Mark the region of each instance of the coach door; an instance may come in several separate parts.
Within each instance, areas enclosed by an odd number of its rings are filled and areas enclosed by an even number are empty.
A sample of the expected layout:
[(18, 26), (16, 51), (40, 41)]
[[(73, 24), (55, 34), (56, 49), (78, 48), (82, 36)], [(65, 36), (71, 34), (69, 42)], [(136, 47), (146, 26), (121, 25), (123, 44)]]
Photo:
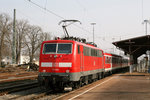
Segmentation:
[(79, 45), (78, 46), (79, 51), (80, 49), (79, 53), (80, 51), (80, 67), (82, 73), (84, 69), (84, 61), (83, 50), (83, 46)]

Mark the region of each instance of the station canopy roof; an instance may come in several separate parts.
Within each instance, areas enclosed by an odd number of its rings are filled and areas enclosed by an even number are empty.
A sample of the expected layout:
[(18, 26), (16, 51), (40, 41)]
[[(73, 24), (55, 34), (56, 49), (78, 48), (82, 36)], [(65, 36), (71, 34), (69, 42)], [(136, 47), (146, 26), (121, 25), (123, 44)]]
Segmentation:
[(147, 50), (150, 50), (150, 35), (144, 35), (146, 36), (137, 37), (124, 40), (118, 41), (111, 43), (113, 44), (117, 47), (124, 51), (125, 51), (125, 53), (132, 55), (137, 58), (137, 57), (141, 56), (141, 55), (146, 53)]

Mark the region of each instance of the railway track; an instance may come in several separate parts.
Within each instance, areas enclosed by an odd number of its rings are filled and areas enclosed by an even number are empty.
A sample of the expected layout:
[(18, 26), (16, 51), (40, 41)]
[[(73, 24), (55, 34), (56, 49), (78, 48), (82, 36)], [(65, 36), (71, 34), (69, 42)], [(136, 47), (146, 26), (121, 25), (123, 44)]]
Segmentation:
[(45, 90), (40, 88), (42, 87), (39, 87), (38, 82), (37, 80), (25, 80), (27, 81), (23, 80), (25, 81), (10, 82), (6, 83), (1, 83), (0, 86), (0, 100), (35, 100), (45, 97), (45, 96), (56, 95), (54, 91), (50, 90)]
[(24, 84), (25, 85), (21, 84), (23, 85), (12, 86), (5, 88), (1, 89), (3, 88), (0, 89), (1, 93), (0, 92), (1, 97), (0, 95), (0, 100), (42, 100), (40, 99), (46, 100), (42, 98), (49, 98), (48, 100), (50, 99), (51, 100), (61, 95), (65, 94), (65, 92), (59, 91), (60, 92), (51, 90), (46, 90), (40, 89), (42, 88), (38, 86), (36, 82), (32, 82), (34, 83)]
[(35, 80), (33, 79), (37, 79), (37, 75), (32, 75), (34, 76), (30, 76), (16, 77), (12, 77), (14, 76), (4, 79), (0, 79), (0, 84), (14, 81), (22, 81), (30, 79)]
[[(23, 94), (21, 92), (15, 93), (5, 95), (4, 94), (2, 98), (0, 98), (0, 100), (42, 100), (40, 99), (46, 100), (42, 98), (47, 98), (47, 97), (51, 99), (49, 100), (51, 100), (65, 93), (55, 93), (55, 92), (51, 90), (47, 91), (42, 91), (44, 90), (37, 89), (38, 88), (40, 87), (37, 87), (36, 89), (32, 89), (27, 90), (26, 93), (24, 92), (26, 94), (21, 95), (19, 94)], [(28, 91), (33, 91), (31, 93), (27, 94), (26, 95), (27, 92)], [(18, 94), (20, 95), (17, 95)]]
[(52, 93), (54, 91), (50, 90), (48, 91), (46, 91), (42, 93), (40, 93), (37, 95), (36, 95), (26, 98), (26, 100), (36, 100), (48, 95)]
[[(70, 92), (55, 91), (49, 90), (48, 91), (46, 90), (41, 89), (38, 85), (37, 81), (33, 81), (35, 82), (31, 82), (27, 84), (26, 82), (26, 84), (22, 84), (14, 86), (10, 86), (5, 88), (0, 87), (0, 91), (1, 97), (0, 95), (0, 100), (52, 100), (60, 97), (69, 93), (70, 95), (70, 93), (74, 93), (74, 91), (82, 90), (83, 88), (87, 88), (92, 85), (98, 83), (96, 82), (100, 82), (99, 81), (95, 82), (92, 83), (79, 88), (80, 89), (76, 89)], [(101, 81), (105, 80), (105, 78), (101, 80), (100, 81)], [(114, 74), (109, 77), (116, 75)], [(4, 95), (5, 94), (7, 95)]]
[(11, 84), (4, 85), (3, 88), (1, 84), (0, 89), (0, 96), (5, 95), (3, 94), (8, 94), (19, 91), (26, 90), (31, 88), (38, 87), (38, 83), (37, 80), (32, 82), (27, 83), (27, 82), (19, 84), (15, 83), (17, 84), (13, 83), (13, 85)]
[(4, 82), (0, 83), (0, 88), (6, 87), (13, 86), (17, 84), (20, 84), (29, 83), (37, 80), (26, 79), (24, 80), (20, 80), (12, 81)]

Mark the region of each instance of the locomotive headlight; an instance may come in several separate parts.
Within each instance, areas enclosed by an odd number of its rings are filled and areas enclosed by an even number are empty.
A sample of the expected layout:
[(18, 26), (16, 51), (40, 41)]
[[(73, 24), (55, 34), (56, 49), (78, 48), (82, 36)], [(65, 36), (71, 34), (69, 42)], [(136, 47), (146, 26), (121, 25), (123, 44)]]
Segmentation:
[(46, 70), (41, 71), (44, 72), (46, 72)]
[(70, 71), (71, 70), (66, 70), (66, 73), (69, 73)]

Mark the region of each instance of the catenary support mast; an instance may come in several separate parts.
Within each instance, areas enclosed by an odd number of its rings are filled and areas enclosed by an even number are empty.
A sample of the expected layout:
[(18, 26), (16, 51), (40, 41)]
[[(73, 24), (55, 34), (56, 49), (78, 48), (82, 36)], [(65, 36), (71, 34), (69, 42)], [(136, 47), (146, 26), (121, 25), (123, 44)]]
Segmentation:
[(13, 26), (13, 37), (12, 50), (12, 64), (16, 64), (16, 9), (14, 9), (14, 13)]

